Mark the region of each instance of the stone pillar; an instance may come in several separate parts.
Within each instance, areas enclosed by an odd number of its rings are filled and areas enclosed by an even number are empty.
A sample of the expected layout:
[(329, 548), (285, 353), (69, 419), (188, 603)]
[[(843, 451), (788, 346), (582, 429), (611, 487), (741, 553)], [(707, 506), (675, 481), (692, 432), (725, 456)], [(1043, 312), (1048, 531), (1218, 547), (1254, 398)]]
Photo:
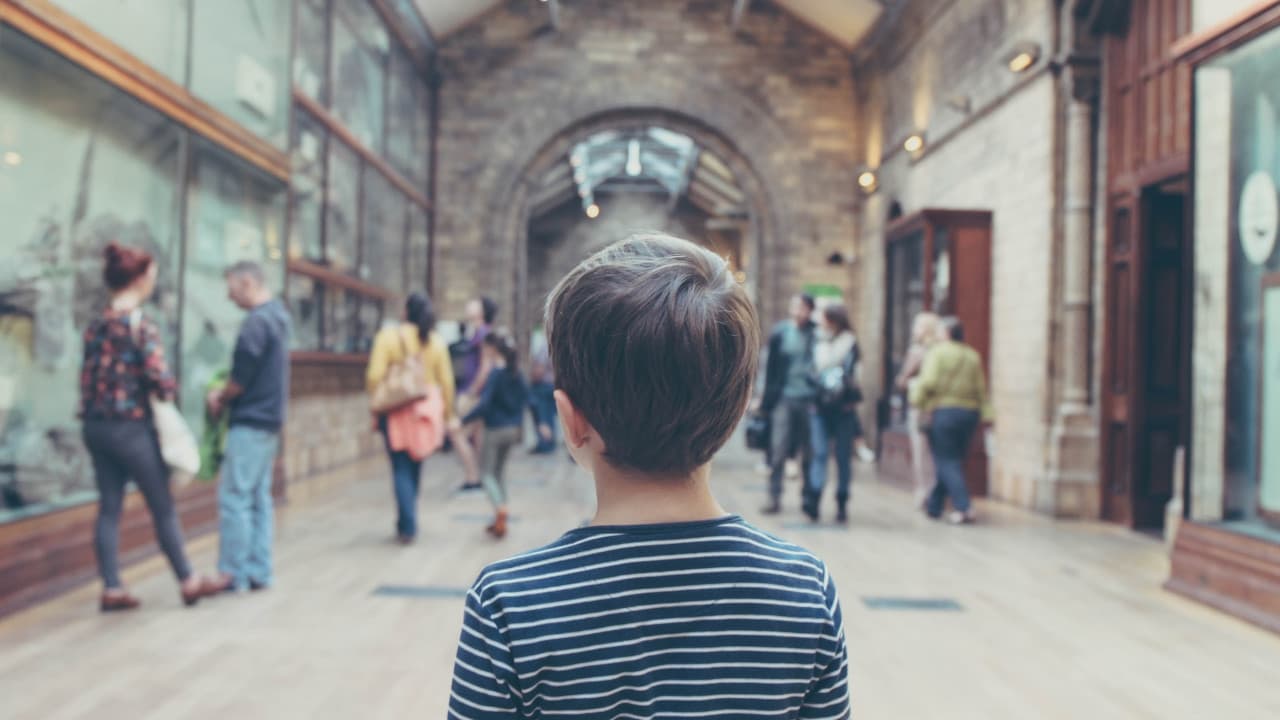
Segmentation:
[(1100, 490), (1098, 482), (1099, 450), (1097, 423), (1091, 397), (1090, 359), (1093, 340), (1090, 333), (1092, 306), (1092, 281), (1091, 270), (1094, 246), (1094, 207), (1093, 196), (1096, 149), (1095, 113), (1098, 95), (1095, 63), (1079, 64), (1069, 61), (1063, 75), (1064, 89), (1060, 208), (1061, 239), (1055, 263), (1060, 268), (1058, 305), (1055, 309), (1059, 324), (1055, 353), (1058, 360), (1057, 401), (1052, 427), (1046, 477), (1040, 485), (1035, 502), (1037, 510), (1062, 517), (1097, 518), (1100, 513)]

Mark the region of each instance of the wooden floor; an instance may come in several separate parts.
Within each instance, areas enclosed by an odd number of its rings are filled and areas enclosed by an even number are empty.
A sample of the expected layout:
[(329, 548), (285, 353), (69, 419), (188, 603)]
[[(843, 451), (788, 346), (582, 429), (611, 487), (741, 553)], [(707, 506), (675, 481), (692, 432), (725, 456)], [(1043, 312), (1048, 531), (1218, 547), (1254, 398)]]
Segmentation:
[[(0, 623), (0, 718), (443, 718), (461, 612), (460, 595), (486, 562), (548, 541), (590, 515), (591, 488), (580, 472), (558, 459), (521, 458), (511, 469), (516, 516), (511, 537), (499, 544), (483, 536), (488, 509), (481, 494), (449, 495), (459, 473), (448, 456), (429, 463), (422, 505), (422, 534), (418, 545), (403, 549), (391, 543), (391, 494), (383, 462), (373, 462), (326, 479), (331, 491), (292, 504), (282, 515), (277, 544), (278, 587), (266, 593), (214, 599), (190, 611), (179, 606), (175, 584), (157, 560), (130, 569), (126, 578), (146, 603), (136, 614), (100, 616), (94, 608), (97, 589), (89, 586)], [(909, 510), (906, 494), (875, 484), (865, 468), (856, 483), (852, 527), (810, 527), (799, 519), (790, 487), (788, 513), (775, 522), (757, 517), (765, 483), (746, 454), (733, 452), (719, 460), (715, 482), (726, 507), (819, 553), (833, 569), (844, 601), (857, 718), (897, 719), (1164, 718), (1280, 719), (1280, 639), (1160, 590), (1167, 568), (1161, 544), (1103, 525), (1056, 522), (996, 505), (983, 506), (983, 524), (959, 529), (927, 522)], [(207, 538), (190, 545), (199, 567), (212, 569), (214, 544)], [(907, 609), (895, 600), (953, 601), (960, 609)], [(374, 594), (403, 587), (415, 597)]]

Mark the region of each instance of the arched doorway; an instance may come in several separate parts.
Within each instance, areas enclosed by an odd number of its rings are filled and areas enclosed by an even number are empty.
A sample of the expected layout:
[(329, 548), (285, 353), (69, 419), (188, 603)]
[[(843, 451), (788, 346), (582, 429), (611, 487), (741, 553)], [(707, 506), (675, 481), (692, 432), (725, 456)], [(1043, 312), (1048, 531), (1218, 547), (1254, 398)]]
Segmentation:
[(561, 275), (586, 256), (635, 229), (661, 229), (701, 243), (730, 259), (766, 319), (781, 306), (774, 283), (768, 281), (766, 247), (775, 248), (781, 241), (779, 213), (752, 162), (720, 132), (693, 118), (661, 109), (627, 109), (601, 113), (564, 129), (535, 152), (497, 208), (495, 236), (517, 238), (513, 302), (514, 329), (526, 350), (535, 330), (541, 325), (542, 301)]

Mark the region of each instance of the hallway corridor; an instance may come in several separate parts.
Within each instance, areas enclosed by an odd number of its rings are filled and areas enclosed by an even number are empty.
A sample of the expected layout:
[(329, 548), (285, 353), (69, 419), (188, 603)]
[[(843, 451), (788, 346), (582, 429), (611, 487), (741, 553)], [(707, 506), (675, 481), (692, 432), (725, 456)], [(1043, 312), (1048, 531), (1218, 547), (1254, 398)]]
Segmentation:
[[(185, 611), (163, 564), (154, 558), (127, 571), (127, 580), (146, 604), (139, 612), (105, 617), (95, 612), (96, 584), (0, 621), (0, 718), (383, 718), (444, 716), (463, 594), (483, 564), (548, 541), (590, 515), (591, 493), (584, 475), (560, 459), (521, 457), (511, 470), (516, 518), (508, 541), (496, 544), (483, 535), (488, 509), (482, 494), (450, 495), (457, 478), (454, 460), (446, 456), (427, 465), (421, 536), (412, 548), (391, 543), (391, 498), (380, 458), (325, 479), (330, 489), (284, 509), (278, 538), (279, 587), (266, 593), (214, 599)], [(781, 519), (762, 520), (756, 513), (764, 482), (736, 439), (718, 462), (714, 483), (726, 508), (820, 554), (834, 570), (842, 594), (850, 649), (855, 716), (862, 719), (1189, 718), (1262, 719), (1280, 717), (1280, 695), (1273, 682), (1280, 639), (1158, 589), (1167, 574), (1164, 547), (1152, 540), (1103, 524), (1057, 522), (1000, 505), (984, 504), (981, 524), (963, 529), (928, 522), (908, 509), (908, 495), (872, 482), (865, 468), (856, 483), (850, 529), (808, 525), (797, 512), (793, 482)], [(211, 568), (215, 543), (207, 537), (191, 544), (197, 567)]]

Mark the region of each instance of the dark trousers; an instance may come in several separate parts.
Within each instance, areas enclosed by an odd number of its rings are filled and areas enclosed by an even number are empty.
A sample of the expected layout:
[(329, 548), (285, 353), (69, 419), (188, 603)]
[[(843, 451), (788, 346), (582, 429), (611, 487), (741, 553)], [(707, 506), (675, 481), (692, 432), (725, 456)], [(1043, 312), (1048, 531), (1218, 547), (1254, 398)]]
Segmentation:
[(809, 477), (810, 502), (815, 509), (825, 487), (832, 450), (837, 468), (837, 503), (840, 508), (845, 508), (849, 499), (853, 474), (852, 457), (854, 440), (860, 430), (856, 413), (851, 410), (837, 409), (813, 412), (810, 419), (811, 425), (812, 466)]
[(927, 500), (926, 510), (931, 517), (941, 516), (948, 495), (955, 510), (967, 513), (971, 506), (964, 473), (964, 463), (974, 435), (980, 423), (980, 413), (975, 410), (945, 407), (934, 410), (929, 437), (930, 450), (935, 464), (937, 481)]
[(85, 420), (83, 428), (83, 438), (92, 458), (99, 497), (99, 510), (95, 526), (95, 547), (100, 573), (105, 586), (113, 589), (121, 587), (118, 560), (119, 522), (128, 482), (132, 480), (142, 494), (152, 519), (155, 535), (177, 578), (183, 582), (192, 574), (184, 549), (180, 525), (170, 488), (170, 473), (162, 458), (156, 433), (150, 421)]
[[(553, 452), (555, 445), (557, 413), (554, 398), (554, 386), (549, 383), (534, 383), (530, 388), (530, 405), (535, 426), (545, 425), (551, 428), (551, 439), (543, 438), (539, 432), (534, 452), (539, 453)], [(535, 427), (535, 433), (539, 428)]]
[(417, 528), (417, 510), (422, 462), (414, 460), (408, 452), (391, 450), (386, 432), (386, 422), (384, 417), (382, 424), (384, 443), (391, 463), (393, 491), (397, 507), (396, 531), (400, 535), (410, 537), (416, 536)]
[(783, 399), (773, 411), (771, 417), (771, 442), (769, 456), (770, 470), (769, 494), (771, 500), (777, 501), (781, 499), (786, 461), (798, 450), (801, 455), (801, 467), (804, 484), (803, 488), (809, 488), (812, 459), (812, 451), (809, 440), (810, 422), (810, 402)]

